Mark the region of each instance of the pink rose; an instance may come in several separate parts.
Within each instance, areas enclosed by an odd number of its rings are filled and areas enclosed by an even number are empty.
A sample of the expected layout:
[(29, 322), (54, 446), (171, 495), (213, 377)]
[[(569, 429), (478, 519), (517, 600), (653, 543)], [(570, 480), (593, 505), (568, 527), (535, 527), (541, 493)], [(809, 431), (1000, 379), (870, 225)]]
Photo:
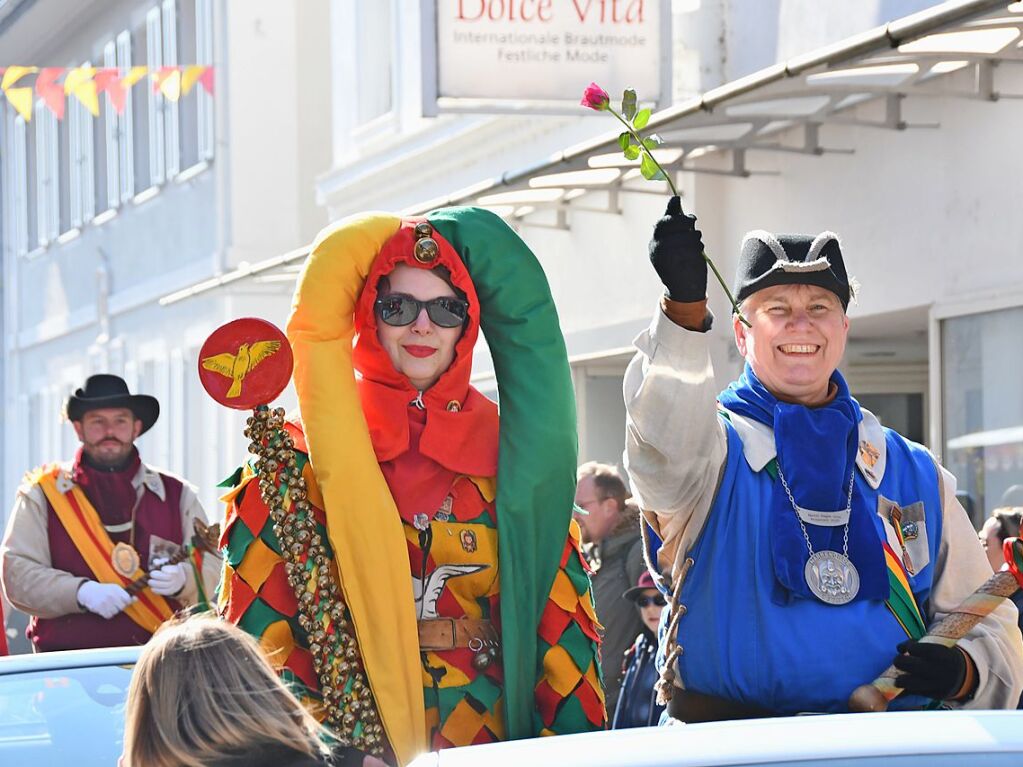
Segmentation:
[(605, 111), (609, 108), (610, 100), (609, 94), (603, 89), (595, 83), (592, 82), (585, 90), (580, 104), (596, 111)]

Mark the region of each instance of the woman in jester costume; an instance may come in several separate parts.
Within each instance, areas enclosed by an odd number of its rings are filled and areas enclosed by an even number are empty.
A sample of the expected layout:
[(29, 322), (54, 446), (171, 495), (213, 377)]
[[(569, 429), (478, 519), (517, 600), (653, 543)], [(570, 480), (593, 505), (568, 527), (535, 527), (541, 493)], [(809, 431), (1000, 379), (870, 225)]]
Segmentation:
[[(254, 465), (244, 466), (228, 496), (225, 573), (219, 607), (225, 616), (259, 637), (283, 674), (313, 706), (337, 709), (328, 720), (344, 739), (402, 765), (422, 751), (501, 740), (602, 729), (606, 719), (597, 658), (597, 622), (571, 513), (576, 459), (575, 409), (566, 351), (545, 275), (529, 248), (498, 217), (482, 209), (452, 207), (417, 220), (373, 213), (347, 219), (320, 233), (300, 279), (287, 332), (295, 357), (294, 381), (302, 417), (285, 422), (301, 482), (253, 483)], [(297, 566), (285, 561), (265, 500), (298, 515), (327, 553)], [(497, 374), (502, 411), (469, 385), (472, 352), (481, 328), (487, 335)], [(297, 609), (296, 592), (311, 605), (330, 594), (332, 579), (338, 586), (336, 600), (310, 618)]]

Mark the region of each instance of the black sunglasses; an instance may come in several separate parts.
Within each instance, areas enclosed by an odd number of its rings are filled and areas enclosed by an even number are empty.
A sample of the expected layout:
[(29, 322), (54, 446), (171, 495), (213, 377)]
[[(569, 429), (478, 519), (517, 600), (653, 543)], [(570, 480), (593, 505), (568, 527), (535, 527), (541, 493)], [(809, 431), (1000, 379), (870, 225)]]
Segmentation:
[(651, 604), (659, 607), (663, 607), (666, 605), (666, 601), (663, 596), (657, 595), (652, 597), (642, 596), (635, 600), (637, 605), (641, 608), (645, 608), (651, 605)]
[(424, 302), (405, 294), (388, 294), (377, 299), (374, 305), (376, 313), (383, 322), (392, 326), (406, 326), (414, 322), (424, 308), (432, 322), (440, 327), (453, 328), (464, 324), (467, 317), (468, 301), (453, 297), (439, 297)]

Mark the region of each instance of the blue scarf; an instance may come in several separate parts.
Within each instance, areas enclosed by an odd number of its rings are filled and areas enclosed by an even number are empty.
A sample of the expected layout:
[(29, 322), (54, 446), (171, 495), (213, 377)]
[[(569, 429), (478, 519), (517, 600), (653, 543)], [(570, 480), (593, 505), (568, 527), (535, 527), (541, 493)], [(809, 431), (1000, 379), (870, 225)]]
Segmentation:
[[(719, 396), (719, 403), (729, 411), (751, 418), (773, 429), (778, 462), (797, 504), (803, 508), (839, 513), (845, 510), (858, 447), (858, 426), (863, 414), (838, 370), (830, 377), (838, 392), (830, 403), (816, 408), (781, 402), (765, 388), (747, 363), (742, 375)], [(777, 580), (792, 595), (816, 600), (805, 581), (804, 570), (809, 554), (796, 514), (780, 482), (775, 480), (770, 511), (770, 535), (772, 559)], [(868, 503), (854, 482), (849, 527), (848, 556), (858, 571), (861, 585), (855, 600), (868, 599), (885, 600), (890, 594), (883, 550)], [(842, 553), (845, 525), (829, 527), (804, 523), (815, 553), (827, 549)], [(787, 595), (780, 595), (782, 601), (787, 601)]]

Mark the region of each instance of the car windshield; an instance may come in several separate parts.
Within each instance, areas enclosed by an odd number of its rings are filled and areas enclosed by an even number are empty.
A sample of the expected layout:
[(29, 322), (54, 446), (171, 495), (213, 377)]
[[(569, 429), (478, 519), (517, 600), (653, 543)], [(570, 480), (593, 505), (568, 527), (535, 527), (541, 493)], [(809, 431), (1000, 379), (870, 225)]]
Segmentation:
[(76, 767), (109, 766), (116, 764), (122, 750), (124, 723), (124, 704), (131, 675), (131, 666), (100, 666), (0, 675), (0, 765), (27, 765), (72, 764)]

